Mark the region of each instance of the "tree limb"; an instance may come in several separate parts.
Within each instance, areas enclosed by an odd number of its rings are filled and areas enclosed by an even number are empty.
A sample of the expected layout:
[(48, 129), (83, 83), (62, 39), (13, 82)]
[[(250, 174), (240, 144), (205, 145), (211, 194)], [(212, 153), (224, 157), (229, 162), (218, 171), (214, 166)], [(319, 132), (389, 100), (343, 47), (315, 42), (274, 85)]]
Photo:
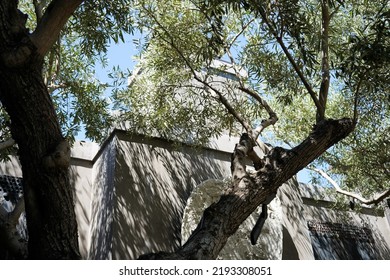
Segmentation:
[(11, 138), (5, 141), (1, 142), (0, 143), (0, 151), (4, 149), (10, 148), (11, 147), (16, 144), (15, 140)]
[(43, 58), (58, 38), (61, 31), (63, 27), (66, 23), (69, 18), (77, 8), (84, 0), (53, 0), (49, 5), (46, 10), (38, 24), (35, 30), (31, 35), (30, 38), (33, 43), (37, 49), (37, 53)]
[(361, 202), (366, 205), (377, 204), (382, 201), (389, 196), (390, 196), (390, 189), (387, 190), (377, 195), (370, 199), (363, 198), (363, 197), (355, 193), (354, 193), (341, 189), (338, 183), (331, 178), (325, 171), (313, 167), (309, 167), (309, 169), (314, 171), (321, 175), (323, 177), (335, 188), (338, 193), (351, 197)]

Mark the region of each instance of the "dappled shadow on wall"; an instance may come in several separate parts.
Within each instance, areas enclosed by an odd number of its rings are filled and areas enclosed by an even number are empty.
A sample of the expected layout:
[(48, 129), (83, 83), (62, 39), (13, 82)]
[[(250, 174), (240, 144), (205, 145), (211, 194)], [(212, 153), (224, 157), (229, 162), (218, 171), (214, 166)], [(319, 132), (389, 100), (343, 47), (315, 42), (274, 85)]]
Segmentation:
[(193, 188), (201, 182), (211, 178), (222, 178), (228, 175), (229, 169), (229, 154), (224, 156), (213, 151), (202, 149), (194, 149), (187, 146), (173, 146), (169, 143), (162, 140), (148, 140), (139, 143), (126, 141), (118, 141), (115, 175), (115, 199), (113, 249), (113, 259), (136, 259), (142, 254), (160, 251), (173, 251), (179, 247), (181, 242), (180, 231), (183, 212), (187, 200)]
[(116, 153), (115, 146), (115, 141), (112, 141), (103, 152), (99, 160), (95, 164), (94, 171), (95, 175), (92, 199), (91, 218), (91, 241), (88, 259), (112, 259), (112, 241), (114, 222), (113, 218), (114, 208), (114, 177), (115, 157)]

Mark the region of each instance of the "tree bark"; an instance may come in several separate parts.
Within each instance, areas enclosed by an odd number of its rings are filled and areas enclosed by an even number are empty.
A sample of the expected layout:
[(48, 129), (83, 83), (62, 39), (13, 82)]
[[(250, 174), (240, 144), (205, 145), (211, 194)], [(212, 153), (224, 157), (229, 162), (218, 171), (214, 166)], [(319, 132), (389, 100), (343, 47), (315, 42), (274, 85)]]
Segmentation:
[(299, 145), (289, 150), (278, 147), (271, 149), (261, 161), (259, 170), (253, 174), (248, 174), (245, 169), (245, 158), (252, 153), (254, 142), (247, 134), (243, 134), (232, 156), (232, 183), (229, 191), (221, 196), (220, 200), (206, 209), (200, 222), (188, 240), (180, 249), (173, 253), (163, 252), (144, 255), (139, 259), (215, 259), (225, 244), (229, 236), (235, 233), (239, 226), (257, 207), (275, 194), (281, 185), (336, 143), (347, 136), (355, 128), (355, 123), (350, 119), (342, 119), (338, 120), (323, 120), (314, 127), (312, 133)]
[(0, 100), (9, 115), (11, 120), (10, 127), (13, 139), (18, 143), (20, 160), (22, 167), (25, 205), (29, 240), (28, 249), (29, 259), (79, 259), (77, 224), (74, 211), (73, 191), (70, 184), (69, 171), (70, 150), (68, 144), (63, 138), (52, 101), (42, 78), (42, 53), (37, 53), (37, 47), (31, 42), (28, 31), (25, 27), (26, 16), (17, 9), (17, 1), (0, 1)]

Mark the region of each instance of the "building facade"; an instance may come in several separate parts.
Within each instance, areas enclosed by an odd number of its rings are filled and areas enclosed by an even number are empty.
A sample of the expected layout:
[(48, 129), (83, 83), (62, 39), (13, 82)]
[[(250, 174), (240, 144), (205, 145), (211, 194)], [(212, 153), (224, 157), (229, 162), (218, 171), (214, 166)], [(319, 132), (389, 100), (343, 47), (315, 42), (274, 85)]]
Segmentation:
[[(79, 230), (80, 251), (84, 259), (136, 259), (142, 254), (160, 251), (172, 251), (178, 248), (184, 241), (195, 221), (186, 218), (188, 213), (206, 205), (214, 197), (218, 197), (220, 184), (216, 183), (230, 176), (230, 156), (238, 139), (225, 136), (214, 140), (206, 147), (194, 147), (156, 137), (131, 134), (117, 128), (101, 146), (94, 143), (76, 143), (72, 149), (71, 176), (74, 188), (75, 206)], [(388, 210), (380, 211), (364, 208), (359, 212), (348, 210), (334, 210), (332, 199), (326, 195), (323, 189), (300, 184), (294, 178), (280, 188), (276, 199), (270, 206), (270, 213), (257, 246), (250, 245), (249, 234), (260, 212), (253, 213), (221, 254), (220, 258), (231, 259), (390, 259), (390, 231)], [(9, 177), (21, 181), (22, 173), (16, 157), (8, 161), (0, 164), (0, 196), (1, 206), (8, 211), (12, 211), (12, 202), (5, 196), (9, 194)]]

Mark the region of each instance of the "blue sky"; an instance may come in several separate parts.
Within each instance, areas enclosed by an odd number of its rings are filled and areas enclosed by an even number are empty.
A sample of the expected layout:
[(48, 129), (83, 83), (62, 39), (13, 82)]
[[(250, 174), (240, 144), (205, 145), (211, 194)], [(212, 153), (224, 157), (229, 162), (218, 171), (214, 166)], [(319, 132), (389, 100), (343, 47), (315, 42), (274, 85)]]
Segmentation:
[(96, 67), (96, 75), (98, 79), (102, 82), (110, 82), (108, 75), (114, 66), (119, 66), (123, 70), (128, 69), (133, 70), (136, 64), (134, 57), (137, 53), (136, 45), (134, 44), (133, 39), (138, 39), (140, 35), (137, 32), (137, 34), (125, 36), (125, 43), (112, 44), (108, 49), (107, 55), (108, 59), (108, 66), (104, 68), (99, 64)]

